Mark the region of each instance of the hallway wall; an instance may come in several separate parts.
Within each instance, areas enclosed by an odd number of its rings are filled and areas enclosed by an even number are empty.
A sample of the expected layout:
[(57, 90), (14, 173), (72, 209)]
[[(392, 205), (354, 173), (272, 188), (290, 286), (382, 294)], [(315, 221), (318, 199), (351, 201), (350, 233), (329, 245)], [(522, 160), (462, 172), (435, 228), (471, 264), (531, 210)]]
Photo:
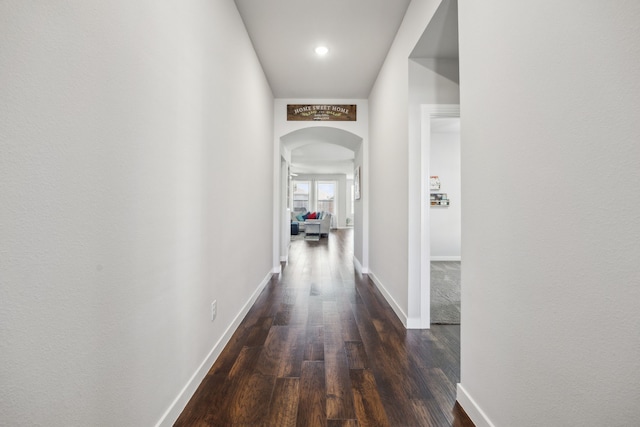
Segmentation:
[[(178, 1), (40, 2), (0, 1), (0, 255), (0, 424), (63, 426), (77, 425), (150, 426), (158, 422), (175, 399), (178, 413), (182, 387), (197, 385), (202, 374), (256, 290), (271, 276), (272, 235), (255, 231), (272, 229), (273, 179), (273, 97), (233, 1), (182, 0)], [(218, 299), (217, 320), (210, 321), (210, 302)], [(252, 174), (237, 173), (240, 164)], [(164, 423), (172, 424), (171, 412)]]
[[(363, 272), (363, 265), (366, 269), (365, 272), (368, 272), (368, 244), (364, 244), (368, 241), (365, 235), (365, 226), (368, 235), (369, 212), (365, 207), (366, 198), (363, 190), (361, 198), (353, 201), (354, 205), (354, 262), (357, 270), (361, 273)], [(360, 148), (355, 154), (354, 163), (354, 170), (359, 167), (364, 172), (364, 147), (362, 144)], [(360, 180), (360, 184), (362, 188), (368, 187), (368, 182), (364, 182), (365, 174), (361, 172)], [(354, 183), (356, 178), (354, 172)]]
[(410, 4), (402, 24), (375, 83), (369, 98), (370, 146), (370, 168), (372, 172), (369, 185), (370, 203), (370, 251), (369, 256), (370, 274), (405, 325), (413, 318), (420, 318), (420, 297), (409, 306), (409, 247), (411, 240), (409, 224), (414, 213), (410, 208), (410, 158), (409, 133), (409, 57), (439, 5), (440, 0), (414, 0)]
[[(640, 216), (640, 166), (640, 120), (640, 2), (564, 1), (513, 2), (493, 0), (480, 2), (459, 2), (463, 212), (462, 217), (462, 383), (457, 396), (478, 426), (518, 426), (632, 426), (640, 420), (640, 309)], [(485, 199), (488, 191), (501, 197), (500, 210)]]

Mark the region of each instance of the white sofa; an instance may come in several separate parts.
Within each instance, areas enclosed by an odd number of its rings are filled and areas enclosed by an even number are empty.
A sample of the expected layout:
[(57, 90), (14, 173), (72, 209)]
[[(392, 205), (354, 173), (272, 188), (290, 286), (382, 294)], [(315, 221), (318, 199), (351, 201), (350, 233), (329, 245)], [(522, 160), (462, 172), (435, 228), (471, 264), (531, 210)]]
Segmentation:
[(291, 217), (291, 222), (297, 222), (298, 224), (299, 231), (302, 232), (306, 230), (306, 225), (311, 223), (315, 224), (320, 223), (320, 234), (321, 236), (329, 234), (331, 226), (331, 221), (332, 217), (331, 213), (327, 212), (322, 212), (322, 219), (308, 219), (304, 221), (300, 221), (297, 217), (296, 213), (292, 212)]

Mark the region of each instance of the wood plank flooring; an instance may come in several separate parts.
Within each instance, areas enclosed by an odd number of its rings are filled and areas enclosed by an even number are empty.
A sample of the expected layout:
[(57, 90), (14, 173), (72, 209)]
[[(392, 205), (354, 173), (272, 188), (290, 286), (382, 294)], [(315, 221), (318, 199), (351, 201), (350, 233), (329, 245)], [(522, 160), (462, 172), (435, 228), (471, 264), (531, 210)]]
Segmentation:
[(337, 230), (319, 242), (291, 241), (290, 259), (279, 276), (272, 278), (176, 422), (175, 426), (283, 427), (292, 426), (348, 427), (363, 426), (419, 427), (440, 426), (468, 427), (474, 425), (455, 402), (455, 385), (459, 380), (459, 325), (435, 325), (429, 330), (406, 330), (368, 277), (355, 274), (352, 259), (352, 230)]

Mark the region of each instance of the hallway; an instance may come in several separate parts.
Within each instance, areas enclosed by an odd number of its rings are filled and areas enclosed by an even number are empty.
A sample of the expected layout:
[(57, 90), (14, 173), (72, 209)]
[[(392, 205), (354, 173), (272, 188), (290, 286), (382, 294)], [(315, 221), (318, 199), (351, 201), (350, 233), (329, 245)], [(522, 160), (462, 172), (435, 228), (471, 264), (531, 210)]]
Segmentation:
[(436, 325), (430, 330), (406, 330), (380, 294), (366, 277), (354, 275), (353, 260), (353, 229), (334, 230), (329, 237), (318, 242), (291, 241), (289, 264), (284, 265), (280, 277), (275, 276), (262, 293), (174, 425), (183, 426), (472, 426), (462, 414), (455, 410), (455, 385), (459, 380), (459, 325)]

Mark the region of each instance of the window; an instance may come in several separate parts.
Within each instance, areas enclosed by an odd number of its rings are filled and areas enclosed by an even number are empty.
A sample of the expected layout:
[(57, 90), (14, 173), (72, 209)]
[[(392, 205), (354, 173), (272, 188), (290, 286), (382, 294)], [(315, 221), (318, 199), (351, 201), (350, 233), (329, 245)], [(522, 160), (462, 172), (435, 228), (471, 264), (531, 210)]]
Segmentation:
[(326, 211), (331, 213), (334, 215), (336, 214), (335, 210), (335, 203), (336, 183), (328, 181), (317, 181), (317, 211)]
[(293, 211), (296, 213), (305, 213), (310, 211), (310, 188), (311, 186), (309, 181), (301, 181), (293, 180)]

